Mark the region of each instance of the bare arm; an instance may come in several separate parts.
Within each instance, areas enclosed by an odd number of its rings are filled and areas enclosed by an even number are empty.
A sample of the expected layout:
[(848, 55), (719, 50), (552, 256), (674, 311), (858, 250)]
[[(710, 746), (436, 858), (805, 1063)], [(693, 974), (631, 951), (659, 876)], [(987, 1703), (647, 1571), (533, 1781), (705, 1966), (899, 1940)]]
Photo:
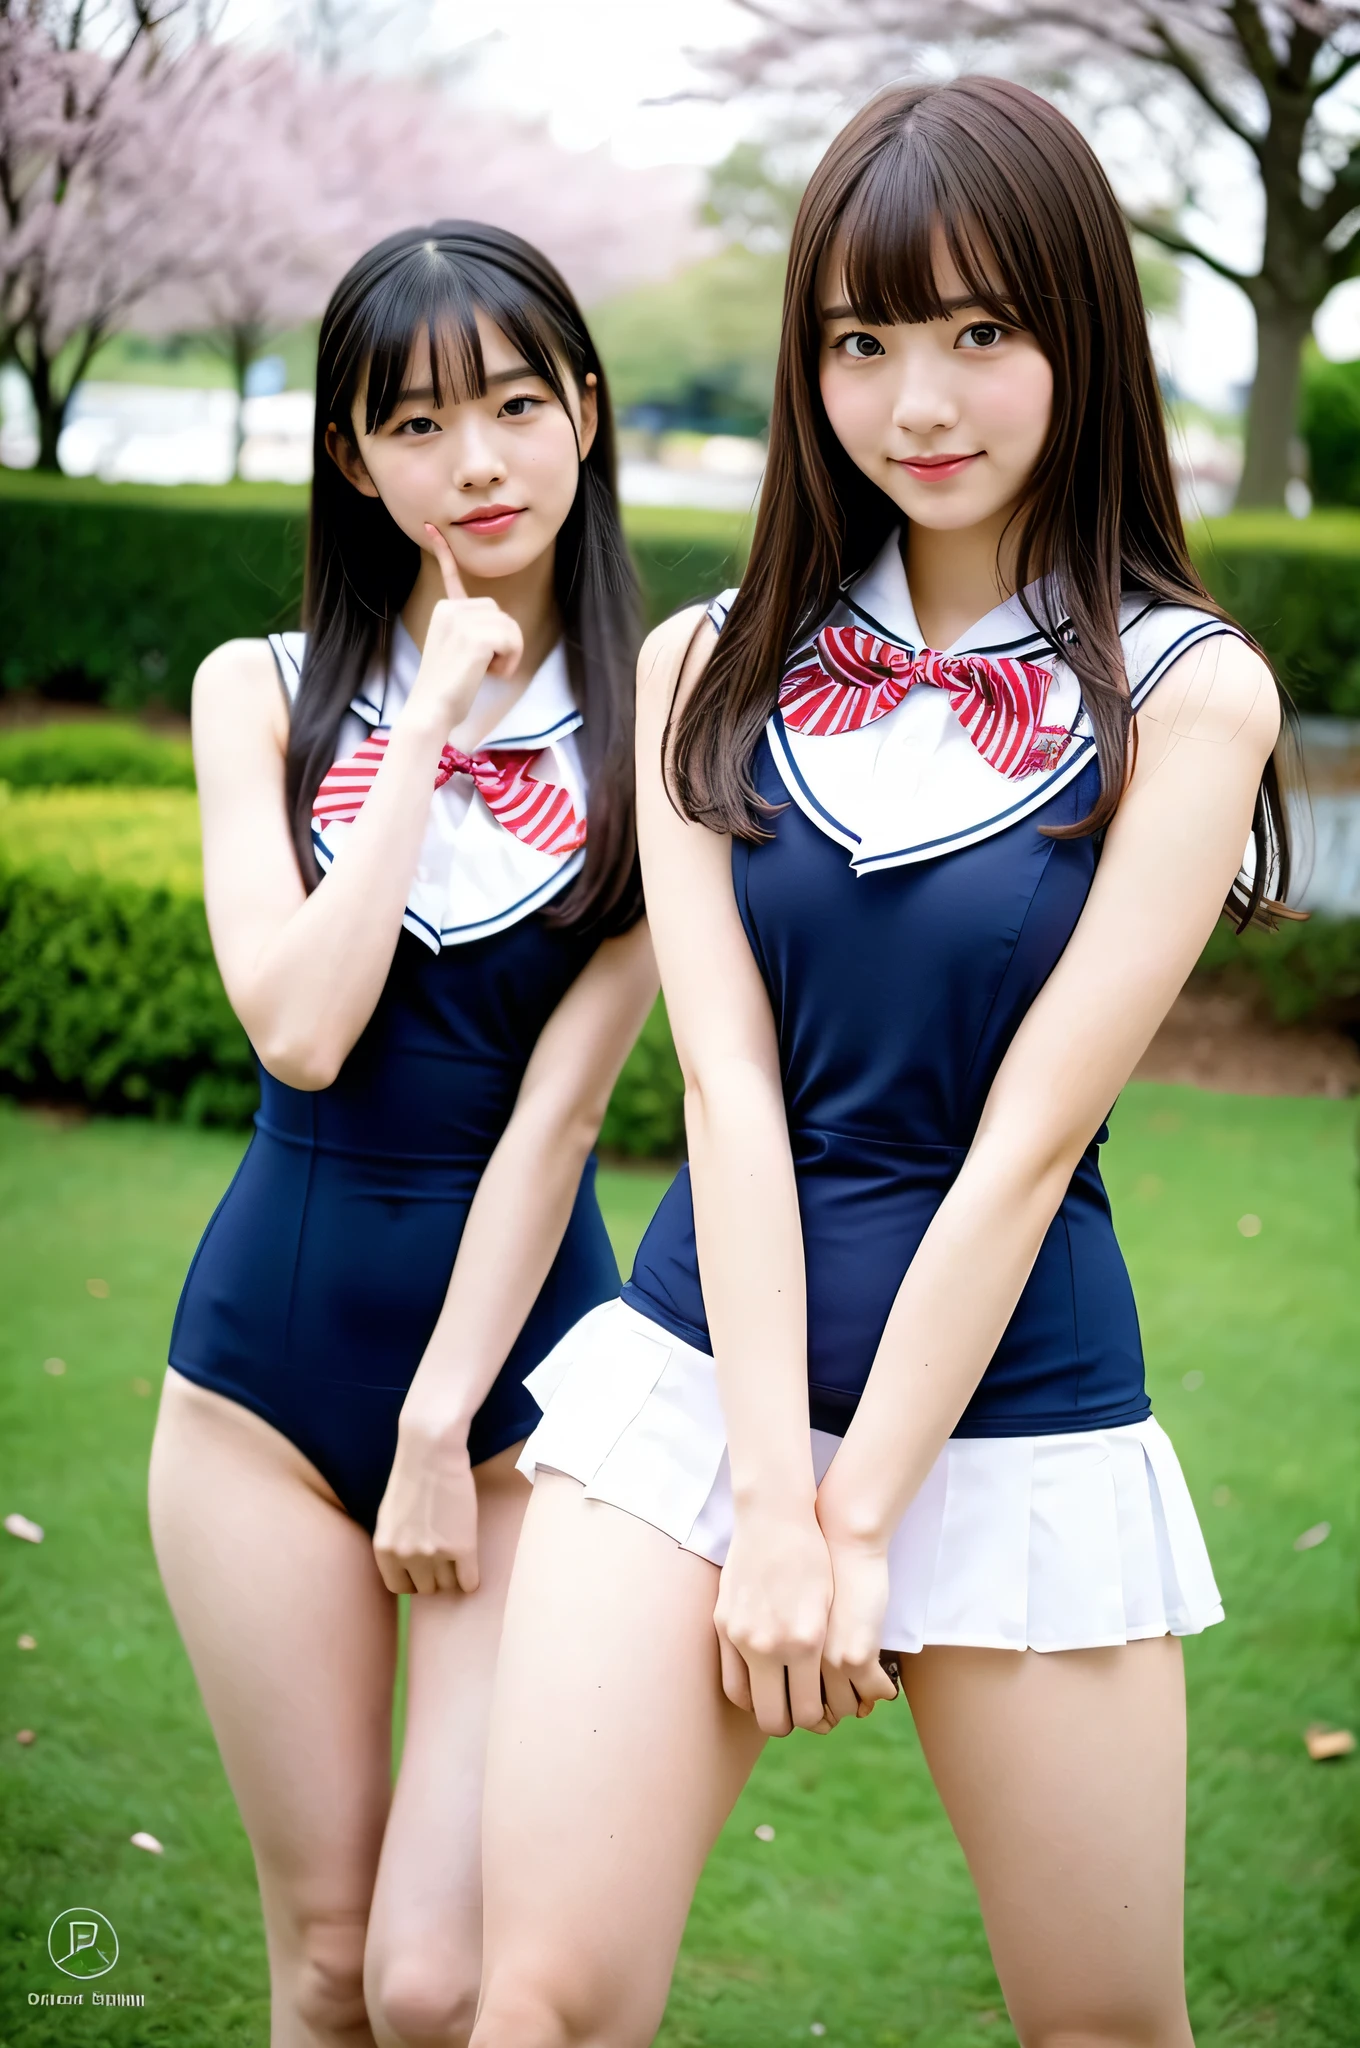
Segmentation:
[(436, 605), (415, 685), (398, 719), (369, 795), (348, 835), (343, 858), (309, 896), (304, 890), (289, 831), (283, 779), (289, 716), (266, 642), (232, 641), (209, 656), (196, 676), (193, 699), (193, 740), (203, 828), (205, 903), (216, 956), (229, 999), (268, 1072), (302, 1090), (328, 1086), (372, 1014), (391, 965), (429, 811), (440, 752), (488, 672), (513, 672), (523, 650), (518, 626), (491, 601), (463, 598), (446, 544), (435, 534), (444, 551), (447, 598)]
[(513, 1114), (482, 1176), (465, 1225), (443, 1308), (402, 1408), (397, 1456), (378, 1519), (374, 1548), (386, 1583), (392, 1591), (475, 1590), (478, 1581), (475, 1502), (467, 1451), (467, 1430), (514, 1343), (560, 1247), (588, 1154), (595, 1142), (618, 1074), (656, 996), (657, 979), (647, 927), (642, 923), (624, 936), (604, 943), (559, 1004), (540, 1036), (522, 1081)]
[(668, 622), (646, 642), (639, 666), (637, 739), (639, 836), (653, 936), (682, 1074), (699, 1262), (727, 1433), (737, 1528), (721, 1588), (717, 1615), (726, 1689), (736, 1703), (753, 1708), (767, 1733), (789, 1732), (785, 1669), (794, 1724), (813, 1727), (823, 1719), (818, 1660), (830, 1593), (828, 1562), (814, 1519), (806, 1363), (806, 1310), (803, 1244), (773, 1015), (736, 906), (729, 839), (682, 819), (670, 802), (660, 771), (663, 734), (673, 698), (682, 703), (712, 649), (713, 631), (692, 611)]
[[(1066, 951), (1018, 1030), (996, 1077), (965, 1165), (932, 1221), (896, 1296), (864, 1395), (819, 1495), (819, 1513), (836, 1561), (838, 1603), (827, 1654), (851, 1678), (878, 1654), (887, 1540), (954, 1428), (1004, 1332), (1077, 1164), (1203, 948), (1242, 858), (1262, 769), (1278, 734), (1278, 700), (1265, 666), (1241, 641), (1224, 637), (1201, 644), (1174, 667), (1141, 714), (1135, 774), (1106, 839), (1089, 898)], [(829, 1670), (827, 1696), (848, 1699)]]

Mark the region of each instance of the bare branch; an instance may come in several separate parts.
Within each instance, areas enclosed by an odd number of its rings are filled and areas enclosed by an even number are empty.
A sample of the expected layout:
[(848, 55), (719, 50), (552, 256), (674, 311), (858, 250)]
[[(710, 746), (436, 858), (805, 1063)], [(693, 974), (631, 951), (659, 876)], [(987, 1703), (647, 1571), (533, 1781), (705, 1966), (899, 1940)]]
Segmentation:
[(1188, 236), (1156, 218), (1125, 212), (1130, 229), (1147, 236), (1172, 252), (1197, 259), (1223, 278), (1245, 290), (1255, 281), (1254, 275), (1240, 271), (1214, 255)]

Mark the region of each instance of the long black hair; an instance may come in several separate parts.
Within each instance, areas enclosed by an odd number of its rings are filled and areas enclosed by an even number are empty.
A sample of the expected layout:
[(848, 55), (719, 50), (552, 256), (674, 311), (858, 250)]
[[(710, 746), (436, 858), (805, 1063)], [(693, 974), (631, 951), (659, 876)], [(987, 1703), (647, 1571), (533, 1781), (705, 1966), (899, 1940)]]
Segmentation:
[(569, 413), (567, 376), (583, 393), (593, 372), (598, 412), (594, 442), (581, 464), (576, 496), (556, 541), (554, 581), (572, 690), (584, 717), (580, 740), (588, 793), (589, 829), (583, 874), (544, 915), (564, 924), (608, 922), (620, 930), (641, 912), (635, 838), (633, 752), (634, 668), (640, 634), (639, 593), (618, 516), (613, 418), (604, 373), (579, 307), (563, 278), (539, 251), (507, 230), (471, 221), (443, 221), (391, 235), (362, 256), (338, 284), (321, 323), (318, 354), (313, 476), (303, 609), (308, 639), (290, 730), (285, 783), (293, 838), (307, 887), (319, 881), (310, 828), (312, 801), (331, 763), (345, 710), (375, 664), (386, 665), (394, 625), (418, 575), (420, 552), (381, 503), (352, 487), (326, 448), (328, 426), (354, 446), (353, 407), (362, 391), (369, 434), (394, 412), (417, 334), (427, 334), (436, 405), (445, 386), (460, 396), (484, 396), (485, 372), (475, 319), (479, 310), (500, 329)]

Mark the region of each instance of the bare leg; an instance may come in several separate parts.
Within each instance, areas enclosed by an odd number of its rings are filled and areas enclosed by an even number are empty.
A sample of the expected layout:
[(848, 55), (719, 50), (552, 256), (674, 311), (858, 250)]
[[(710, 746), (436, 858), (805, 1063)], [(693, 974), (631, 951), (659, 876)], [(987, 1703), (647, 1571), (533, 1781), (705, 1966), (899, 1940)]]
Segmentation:
[(510, 1590), (492, 1715), (486, 1779), (484, 1987), (473, 2048), (642, 2047), (660, 2023), (685, 1919), (703, 1862), (763, 1745), (753, 1717), (732, 1707), (722, 1695), (713, 1613), (719, 1573), (650, 1526), (604, 1503), (586, 1501), (578, 1483), (540, 1473), (528, 1513)]
[(1183, 1984), (1183, 1892), (1185, 1811), (1185, 1716), (1181, 1644), (1165, 1637), (1111, 1649), (1043, 1654), (933, 1647), (901, 1660), (904, 1682), (929, 1766), (972, 1871), (1000, 1980), (1022, 2048), (1192, 2048)]
[(271, 2048), (373, 2048), (361, 1987), (364, 1934), (390, 1794), (391, 1708), (396, 1646), (396, 1602), (383, 1588), (366, 1532), (343, 1513), (320, 1475), (287, 1440), (251, 1412), (168, 1371), (151, 1459), (150, 1502), (153, 1541), (170, 1604), (189, 1653), (255, 1857), (265, 1922), (272, 1988)]
[(475, 2015), (481, 1969), (481, 1808), (488, 1721), (505, 1598), (530, 1486), (514, 1471), (518, 1445), (476, 1469), (481, 1583), (476, 1595), (432, 1594), (411, 1600), (405, 1737), (401, 1769), (385, 1837), (370, 1920), (365, 1972), (370, 2020), (380, 2048), (465, 2048)]

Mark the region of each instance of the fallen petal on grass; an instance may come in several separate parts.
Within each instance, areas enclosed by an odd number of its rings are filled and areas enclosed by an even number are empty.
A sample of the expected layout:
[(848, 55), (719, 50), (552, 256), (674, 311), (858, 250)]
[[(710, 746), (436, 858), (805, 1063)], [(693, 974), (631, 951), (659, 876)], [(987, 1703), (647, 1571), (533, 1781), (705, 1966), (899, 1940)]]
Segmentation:
[(107, 1299), (110, 1294), (110, 1286), (106, 1280), (99, 1278), (89, 1278), (85, 1284), (87, 1292), (96, 1299)]
[(4, 1526), (7, 1533), (16, 1538), (35, 1544), (41, 1543), (44, 1539), (44, 1530), (40, 1525), (19, 1513), (12, 1513), (5, 1516)]
[(22, 1729), (16, 1732), (15, 1741), (22, 1746), (32, 1746), (36, 1739), (34, 1731), (30, 1729)]
[(145, 1831), (137, 1831), (130, 1838), (131, 1845), (148, 1852), (158, 1855), (163, 1854), (163, 1846), (159, 1840)]
[(1349, 1730), (1335, 1729), (1329, 1730), (1315, 1723), (1307, 1729), (1303, 1738), (1310, 1758), (1318, 1762), (1338, 1759), (1353, 1753), (1357, 1746), (1356, 1736)]
[(824, 2036), (826, 2032), (826, 2028), (824, 2024), (820, 2022), (813, 2022), (810, 2026), (809, 2031), (811, 2035), (819, 2037)]
[(17, 1647), (23, 1651), (32, 1651), (37, 1649), (37, 1639), (29, 1633), (22, 1633), (17, 1639)]
[(1211, 1498), (1214, 1506), (1219, 1507), (1226, 1507), (1232, 1503), (1233, 1497), (1230, 1488), (1225, 1485), (1214, 1488)]
[(1183, 1375), (1181, 1384), (1185, 1390), (1195, 1391), (1204, 1385), (1205, 1376), (1203, 1372), (1197, 1369), (1193, 1369)]
[(1331, 1523), (1324, 1521), (1311, 1526), (1300, 1534), (1294, 1541), (1293, 1548), (1300, 1552), (1314, 1548), (1326, 1541), (1331, 1532)]
[(769, 1842), (775, 1840), (775, 1830), (773, 1826), (768, 1824), (760, 1824), (754, 1828), (754, 1837), (763, 1842)]
[(1237, 1228), (1240, 1234), (1245, 1238), (1254, 1238), (1260, 1234), (1263, 1226), (1261, 1218), (1257, 1215), (1248, 1212), (1238, 1219)]
[(140, 1397), (148, 1397), (151, 1392), (151, 1384), (143, 1377), (134, 1377), (131, 1382), (131, 1388), (134, 1394)]
[(62, 1376), (67, 1370), (66, 1362), (58, 1357), (50, 1357), (43, 1362), (43, 1371), (52, 1376)]

